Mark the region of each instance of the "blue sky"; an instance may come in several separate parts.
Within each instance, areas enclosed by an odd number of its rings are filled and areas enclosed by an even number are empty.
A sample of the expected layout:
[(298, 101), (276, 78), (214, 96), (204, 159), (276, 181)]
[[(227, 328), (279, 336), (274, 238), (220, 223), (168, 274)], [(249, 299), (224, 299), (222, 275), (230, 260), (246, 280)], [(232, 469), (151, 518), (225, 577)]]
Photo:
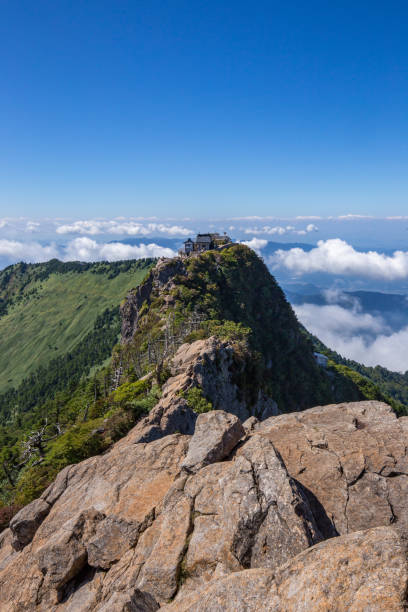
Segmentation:
[(406, 214), (408, 189), (408, 35), (408, 5), (404, 2), (270, 2), (156, 1), (21, 1), (0, 3), (0, 215), (91, 217), (123, 215), (193, 216), (278, 215)]

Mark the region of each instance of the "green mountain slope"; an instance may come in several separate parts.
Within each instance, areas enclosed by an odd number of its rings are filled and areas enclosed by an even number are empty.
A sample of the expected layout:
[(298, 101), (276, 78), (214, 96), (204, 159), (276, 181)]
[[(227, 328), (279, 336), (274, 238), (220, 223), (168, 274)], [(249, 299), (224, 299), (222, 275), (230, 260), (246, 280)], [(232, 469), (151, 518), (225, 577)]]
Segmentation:
[(35, 265), (19, 264), (10, 267), (0, 273), (0, 298), (2, 302), (0, 321), (0, 393), (11, 387), (17, 387), (23, 379), (34, 372), (40, 365), (44, 368), (52, 360), (71, 352), (92, 330), (98, 317), (107, 309), (117, 307), (128, 291), (142, 280), (154, 260), (147, 260), (89, 264), (71, 263), (65, 264), (54, 260), (48, 263)]

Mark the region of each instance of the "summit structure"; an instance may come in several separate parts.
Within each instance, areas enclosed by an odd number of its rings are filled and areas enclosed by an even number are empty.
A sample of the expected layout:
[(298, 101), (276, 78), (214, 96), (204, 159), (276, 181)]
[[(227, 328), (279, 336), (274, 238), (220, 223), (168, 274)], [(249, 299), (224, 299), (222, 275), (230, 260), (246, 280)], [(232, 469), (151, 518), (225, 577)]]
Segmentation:
[(194, 242), (190, 237), (185, 241), (183, 247), (179, 252), (180, 255), (190, 255), (193, 253), (198, 253), (227, 246), (232, 244), (232, 239), (224, 232), (223, 236), (218, 233), (198, 233)]

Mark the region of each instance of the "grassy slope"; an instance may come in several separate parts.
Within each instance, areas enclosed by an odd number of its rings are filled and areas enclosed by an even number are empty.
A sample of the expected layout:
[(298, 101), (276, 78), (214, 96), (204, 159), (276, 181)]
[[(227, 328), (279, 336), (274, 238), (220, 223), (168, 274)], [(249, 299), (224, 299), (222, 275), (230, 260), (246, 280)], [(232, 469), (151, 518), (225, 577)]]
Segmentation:
[(0, 318), (0, 390), (4, 391), (11, 386), (16, 386), (40, 364), (45, 365), (53, 358), (62, 355), (71, 350), (91, 330), (97, 316), (105, 310), (119, 304), (129, 290), (141, 282), (147, 271), (147, 266), (143, 269), (135, 265), (111, 279), (108, 274), (94, 274), (92, 268), (79, 272), (53, 273), (44, 280), (31, 280), (25, 288), (23, 299), (11, 305), (8, 312)]

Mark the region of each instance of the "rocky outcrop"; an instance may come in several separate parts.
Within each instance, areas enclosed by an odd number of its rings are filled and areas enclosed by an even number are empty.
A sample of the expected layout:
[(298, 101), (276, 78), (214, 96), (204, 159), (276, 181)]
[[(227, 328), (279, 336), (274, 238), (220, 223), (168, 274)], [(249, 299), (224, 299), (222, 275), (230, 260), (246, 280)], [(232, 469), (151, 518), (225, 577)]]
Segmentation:
[[(323, 537), (303, 490), (290, 477), (270, 441), (254, 444), (252, 439), (244, 442), (239, 456), (230, 453), (246, 433), (238, 419), (226, 413), (215, 412), (202, 415), (195, 436), (170, 435), (149, 443), (132, 443), (132, 432), (108, 453), (69, 468), (43, 496), (48, 511), (46, 515), (35, 515), (36, 508), (43, 509), (43, 501), (35, 502), (17, 517), (0, 551), (3, 564), (0, 574), (0, 607), (7, 604), (11, 611), (22, 609), (35, 610), (61, 609), (90, 610), (114, 609), (125, 598), (128, 603), (137, 591), (148, 594), (161, 605), (182, 592), (196, 589), (211, 578), (252, 567), (275, 567)], [(10, 540), (23, 532), (17, 527), (34, 514), (30, 536), (21, 542), (22, 551), (13, 551)], [(185, 458), (189, 456), (190, 474), (182, 469)], [(208, 445), (203, 444), (203, 427), (207, 432)]]
[[(38, 517), (36, 531), (30, 530), (32, 539), (19, 553), (12, 549), (13, 532), (9, 529), (4, 533), (0, 548), (0, 610), (52, 610), (56, 606), (61, 609), (92, 610), (85, 602), (94, 598), (93, 605), (106, 605), (99, 592), (99, 583), (109, 568), (115, 569), (127, 554), (134, 552), (136, 544), (143, 540), (155, 522), (155, 517), (165, 496), (178, 474), (181, 461), (185, 456), (188, 448), (188, 437), (176, 435), (162, 438), (148, 445), (127, 443), (117, 444), (108, 454), (90, 459), (66, 469), (42, 497), (51, 500), (49, 512), (41, 521)], [(135, 589), (117, 589), (113, 586), (109, 591), (106, 601), (133, 597)], [(130, 607), (107, 607), (108, 610), (134, 610)], [(76, 601), (72, 608), (63, 600)], [(134, 571), (141, 566), (136, 564)]]
[(408, 584), (408, 574), (406, 545), (393, 529), (383, 527), (355, 533), (323, 542), (301, 553), (277, 570), (253, 569), (233, 574), (213, 581), (199, 592), (185, 596), (182, 600), (161, 608), (167, 612), (260, 612), (316, 612), (325, 611), (348, 612), (394, 612), (406, 610), (406, 591)]
[(213, 337), (206, 340), (201, 340), (181, 346), (172, 360), (171, 369), (173, 377), (171, 384), (182, 388), (188, 388), (188, 381), (201, 388), (205, 396), (211, 403), (215, 410), (224, 410), (236, 415), (242, 421), (253, 415), (262, 420), (280, 413), (274, 400), (259, 391), (256, 401), (252, 403), (246, 401), (243, 391), (238, 385), (245, 365), (239, 362), (233, 345)]
[(187, 478), (183, 486), (184, 495), (192, 500), (193, 519), (192, 530), (182, 565), (183, 577), (183, 592), (197, 589), (202, 584), (214, 577), (231, 573), (249, 567), (276, 567), (302, 550), (323, 538), (302, 488), (292, 481), (272, 445), (265, 439), (260, 445), (251, 440), (243, 445), (241, 454), (228, 461), (207, 466), (191, 477)]
[[(408, 534), (404, 510), (408, 503), (406, 485), (406, 450), (408, 446), (408, 418), (397, 419), (387, 406), (376, 401), (314, 408), (301, 413), (272, 417), (263, 422), (253, 418), (244, 427), (236, 416), (221, 410), (198, 415), (193, 435), (170, 433), (150, 442), (141, 442), (137, 427), (105, 454), (66, 468), (44, 494), (14, 517), (10, 528), (0, 535), (0, 611), (117, 612), (140, 610), (211, 611), (269, 610), (275, 612), (337, 610), (403, 610), (406, 603), (408, 569), (405, 544)], [(175, 367), (175, 376), (185, 376), (185, 370)], [(167, 383), (174, 390), (175, 381)]]
[(197, 415), (188, 405), (185, 395), (188, 390), (194, 387), (200, 388), (215, 410), (225, 410), (243, 420), (255, 414), (262, 420), (279, 413), (276, 403), (261, 392), (254, 404), (248, 404), (241, 392), (237, 383), (239, 379), (239, 366), (234, 356), (234, 347), (229, 343), (213, 337), (205, 340), (199, 340), (191, 344), (185, 344), (180, 347), (171, 361), (171, 376), (163, 386), (161, 399), (155, 407), (132, 431), (131, 438), (132, 442), (148, 442), (176, 432), (189, 435), (194, 432)]
[(308, 490), (312, 505), (323, 507), (340, 534), (378, 526), (394, 524), (408, 534), (408, 521), (405, 509), (405, 501), (408, 497), (408, 417), (397, 418), (388, 405), (373, 400), (354, 403), (318, 407), (299, 413), (282, 415), (258, 424), (254, 436), (270, 440), (281, 455), (290, 474)]
[(194, 435), (190, 443), (188, 453), (181, 466), (185, 470), (190, 473), (199, 471), (202, 468), (209, 464), (221, 461), (230, 454), (232, 450), (236, 447), (240, 439), (245, 436), (245, 431), (239, 419), (233, 415), (217, 410), (199, 415), (197, 419)]
[(129, 342), (132, 338), (137, 328), (141, 309), (144, 304), (149, 305), (151, 301), (153, 291), (164, 294), (168, 297), (174, 283), (173, 278), (177, 275), (186, 275), (185, 266), (182, 259), (178, 258), (170, 259), (160, 259), (151, 271), (143, 283), (129, 293), (121, 308), (122, 329), (121, 334), (123, 343)]

